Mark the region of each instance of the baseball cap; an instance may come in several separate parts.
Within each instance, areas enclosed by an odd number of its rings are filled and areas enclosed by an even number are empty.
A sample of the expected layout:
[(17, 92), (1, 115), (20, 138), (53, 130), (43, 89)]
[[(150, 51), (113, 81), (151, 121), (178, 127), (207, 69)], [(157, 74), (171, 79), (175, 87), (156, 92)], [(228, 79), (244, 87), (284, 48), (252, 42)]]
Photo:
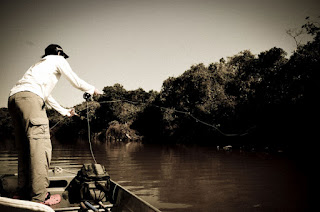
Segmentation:
[(70, 57), (63, 51), (62, 47), (56, 44), (50, 44), (47, 48), (46, 46), (45, 53), (42, 57), (42, 58), (48, 55), (58, 55), (58, 52), (60, 52), (60, 54), (66, 59)]

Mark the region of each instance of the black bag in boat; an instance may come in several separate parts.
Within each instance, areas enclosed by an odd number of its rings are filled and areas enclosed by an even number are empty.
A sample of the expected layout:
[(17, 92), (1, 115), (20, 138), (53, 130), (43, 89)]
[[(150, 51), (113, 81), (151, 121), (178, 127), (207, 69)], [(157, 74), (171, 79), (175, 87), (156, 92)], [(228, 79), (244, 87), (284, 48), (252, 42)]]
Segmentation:
[[(67, 189), (70, 203), (77, 203), (84, 200), (105, 201), (109, 199), (108, 191), (110, 191), (110, 175), (106, 172), (105, 167), (99, 164), (84, 164), (82, 168), (78, 172), (77, 176), (71, 181)], [(105, 189), (101, 190), (101, 186)], [(99, 188), (97, 188), (97, 184)]]

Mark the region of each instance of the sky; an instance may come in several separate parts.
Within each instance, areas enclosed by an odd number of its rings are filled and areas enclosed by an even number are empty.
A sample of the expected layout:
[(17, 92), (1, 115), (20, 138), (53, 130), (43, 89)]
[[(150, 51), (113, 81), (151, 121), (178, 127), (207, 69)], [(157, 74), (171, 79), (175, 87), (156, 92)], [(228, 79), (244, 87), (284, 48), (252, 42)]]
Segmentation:
[[(37, 62), (44, 53), (44, 49), (51, 43), (59, 44), (70, 57), (68, 60), (74, 72), (82, 79), (101, 90), (106, 86), (111, 86), (118, 82), (128, 90), (142, 88), (146, 91), (153, 90), (160, 91), (163, 81), (170, 77), (178, 77), (193, 65), (201, 63), (207, 66), (211, 63), (218, 62), (220, 58), (230, 57), (244, 50), (250, 50), (255, 56), (274, 47), (282, 48), (290, 55), (296, 47), (294, 40), (285, 31), (289, 29), (300, 28), (305, 22), (306, 15), (312, 18), (320, 17), (320, 2), (316, 0), (164, 0), (22, 0), (1, 0), (0, 14), (1, 34), (0, 44), (1, 48), (0, 67), (0, 107), (7, 107), (7, 101), (9, 92), (16, 82), (20, 79), (30, 66)], [(83, 101), (82, 92), (72, 87), (67, 80), (62, 77), (51, 94), (62, 106), (71, 107)]]

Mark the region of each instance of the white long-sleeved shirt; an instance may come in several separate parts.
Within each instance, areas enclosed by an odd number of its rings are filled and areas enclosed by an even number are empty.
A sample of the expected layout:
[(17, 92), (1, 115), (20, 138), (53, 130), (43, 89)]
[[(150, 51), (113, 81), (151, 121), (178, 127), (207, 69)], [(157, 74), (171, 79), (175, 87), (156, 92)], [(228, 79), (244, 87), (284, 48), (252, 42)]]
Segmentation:
[(11, 90), (9, 96), (22, 91), (27, 91), (32, 92), (39, 96), (44, 100), (46, 104), (50, 106), (56, 110), (61, 114), (65, 116), (70, 114), (69, 110), (61, 106), (50, 94), (58, 81), (62, 75), (76, 88), (82, 91), (87, 92), (92, 95), (94, 93), (95, 87), (87, 83), (78, 77), (72, 70), (69, 64), (64, 57), (56, 55), (48, 55), (40, 60), (39, 62), (30, 67), (24, 75)]

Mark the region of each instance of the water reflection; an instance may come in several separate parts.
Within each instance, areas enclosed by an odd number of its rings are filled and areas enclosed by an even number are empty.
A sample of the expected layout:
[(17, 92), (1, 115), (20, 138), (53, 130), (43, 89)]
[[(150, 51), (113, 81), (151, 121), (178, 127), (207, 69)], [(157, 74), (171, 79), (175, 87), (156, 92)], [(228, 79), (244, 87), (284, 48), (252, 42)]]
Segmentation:
[[(189, 147), (177, 145), (173, 146), (149, 145), (138, 143), (103, 143), (96, 141), (92, 147), (97, 161), (106, 167), (112, 179), (118, 182), (142, 198), (164, 211), (240, 211), (263, 210), (267, 211), (274, 210), (298, 211), (305, 210), (307, 206), (307, 192), (306, 188), (307, 182), (305, 177), (287, 157), (280, 155), (274, 155), (263, 153), (238, 151), (226, 152), (222, 150), (218, 151), (215, 147), (199, 147), (195, 146)], [(79, 141), (76, 145), (57, 141), (53, 141), (53, 155), (52, 166), (58, 166), (76, 172), (83, 163), (89, 163), (93, 162), (87, 141)], [(5, 172), (16, 172), (17, 166), (16, 154), (13, 146), (7, 143), (1, 146), (0, 169), (1, 175)]]

